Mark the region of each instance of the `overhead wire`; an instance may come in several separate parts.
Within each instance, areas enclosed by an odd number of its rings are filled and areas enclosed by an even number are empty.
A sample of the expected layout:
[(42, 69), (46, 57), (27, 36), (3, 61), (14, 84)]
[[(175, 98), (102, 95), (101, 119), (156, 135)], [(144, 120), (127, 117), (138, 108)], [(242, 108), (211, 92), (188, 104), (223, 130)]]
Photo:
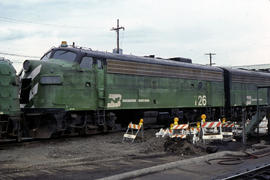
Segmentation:
[(22, 19), (18, 19), (6, 17), (0, 16), (0, 21), (10, 23), (16, 23), (31, 24), (38, 25), (49, 26), (63, 28), (70, 28), (83, 29), (87, 29), (86, 27), (78, 26), (73, 26), (61, 24), (57, 24), (45, 23), (36, 22)]
[(37, 56), (25, 55), (17, 54), (13, 53), (1, 52), (0, 53), (0, 54), (4, 55), (13, 56), (20, 57), (33, 58), (41, 58)]

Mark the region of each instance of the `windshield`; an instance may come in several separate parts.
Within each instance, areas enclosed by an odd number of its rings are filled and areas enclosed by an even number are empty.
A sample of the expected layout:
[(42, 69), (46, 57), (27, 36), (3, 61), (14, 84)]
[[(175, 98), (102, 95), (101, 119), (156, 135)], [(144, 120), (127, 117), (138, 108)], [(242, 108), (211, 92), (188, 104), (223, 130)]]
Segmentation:
[(74, 62), (76, 58), (77, 54), (73, 52), (64, 50), (56, 50), (52, 56), (51, 55), (50, 59), (54, 58), (52, 59), (59, 59), (64, 60), (68, 62)]
[(50, 51), (44, 55), (41, 59), (41, 60), (46, 61), (48, 60), (51, 54), (51, 51)]

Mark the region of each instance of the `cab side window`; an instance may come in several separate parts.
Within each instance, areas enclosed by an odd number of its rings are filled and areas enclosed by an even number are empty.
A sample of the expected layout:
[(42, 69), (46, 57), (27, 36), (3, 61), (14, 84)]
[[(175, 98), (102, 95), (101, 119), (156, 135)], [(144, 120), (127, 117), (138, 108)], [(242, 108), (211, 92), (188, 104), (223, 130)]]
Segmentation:
[(82, 69), (92, 69), (93, 62), (93, 58), (91, 57), (83, 57), (81, 61), (80, 66)]

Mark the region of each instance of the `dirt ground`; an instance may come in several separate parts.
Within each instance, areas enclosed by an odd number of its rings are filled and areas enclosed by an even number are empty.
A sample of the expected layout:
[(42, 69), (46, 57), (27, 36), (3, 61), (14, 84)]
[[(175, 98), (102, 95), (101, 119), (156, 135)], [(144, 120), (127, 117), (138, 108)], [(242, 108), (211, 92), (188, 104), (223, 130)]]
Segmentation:
[[(132, 162), (138, 166), (131, 166), (134, 168), (141, 168), (143, 163), (144, 166), (153, 165), (206, 154), (205, 148), (200, 147), (196, 147), (185, 141), (177, 141), (166, 138), (156, 138), (155, 133), (159, 130), (146, 130), (144, 133), (144, 140), (138, 139), (133, 144), (129, 143), (122, 143), (122, 140), (124, 132), (111, 133), (95, 135), (84, 137), (62, 138), (49, 141), (43, 141), (24, 143), (19, 146), (9, 147), (0, 149), (0, 179), (13, 179), (35, 177), (34, 179), (42, 179), (47, 176), (67, 169), (68, 166), (71, 173), (86, 168), (84, 171), (90, 173), (89, 167), (91, 172), (100, 173), (100, 169), (104, 168), (105, 162), (116, 162), (105, 167), (108, 174), (112, 169), (117, 172), (124, 171), (123, 167), (128, 169), (128, 165), (117, 167), (116, 163), (129, 164)], [(240, 147), (238, 143), (234, 145), (236, 150)], [(53, 179), (57, 179), (60, 177), (56, 175)], [(137, 158), (141, 161), (132, 161)], [(154, 157), (158, 157), (158, 160), (154, 160)], [(96, 167), (91, 169), (91, 165)], [(233, 146), (230, 143), (228, 147)], [(46, 176), (41, 176), (41, 174), (45, 174)], [(101, 168), (96, 168), (98, 165)]]

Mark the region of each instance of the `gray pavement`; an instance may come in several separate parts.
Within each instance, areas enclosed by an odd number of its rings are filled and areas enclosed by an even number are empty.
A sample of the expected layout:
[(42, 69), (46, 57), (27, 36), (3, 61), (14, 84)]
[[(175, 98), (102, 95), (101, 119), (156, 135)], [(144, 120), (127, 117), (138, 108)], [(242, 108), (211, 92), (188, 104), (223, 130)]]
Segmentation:
[(213, 179), (222, 179), (228, 176), (242, 172), (246, 171), (246, 170), (255, 168), (262, 165), (266, 163), (270, 163), (270, 156), (266, 156), (261, 158), (255, 159), (248, 159), (243, 161), (243, 163), (236, 165), (219, 165), (217, 162), (219, 161), (211, 161), (211, 164), (208, 164), (204, 161), (207, 159), (200, 159), (199, 161), (191, 163), (184, 163), (183, 165), (179, 164), (179, 166), (174, 168), (159, 172), (150, 174), (143, 176), (135, 178), (137, 180), (142, 180), (140, 179), (147, 180), (162, 180), (167, 179), (174, 180), (179, 179), (183, 180), (188, 179), (186, 180), (195, 179), (203, 179), (201, 180), (208, 179), (206, 180)]
[[(137, 179), (135, 180), (146, 179), (152, 180), (161, 179), (198, 179), (221, 179), (250, 170), (254, 169), (258, 167), (263, 166), (270, 163), (270, 146), (261, 150), (254, 151), (251, 149), (248, 150), (249, 156), (247, 156), (246, 151), (244, 152), (240, 151), (236, 152), (230, 151), (225, 151), (198, 157), (188, 159), (180, 160), (174, 162), (166, 163), (155, 166), (127, 172), (120, 174), (114, 175), (99, 179), (102, 180), (108, 180), (131, 179)], [(255, 153), (258, 156), (255, 159)], [(251, 157), (250, 153), (254, 154)], [(230, 161), (227, 161), (229, 157)]]

